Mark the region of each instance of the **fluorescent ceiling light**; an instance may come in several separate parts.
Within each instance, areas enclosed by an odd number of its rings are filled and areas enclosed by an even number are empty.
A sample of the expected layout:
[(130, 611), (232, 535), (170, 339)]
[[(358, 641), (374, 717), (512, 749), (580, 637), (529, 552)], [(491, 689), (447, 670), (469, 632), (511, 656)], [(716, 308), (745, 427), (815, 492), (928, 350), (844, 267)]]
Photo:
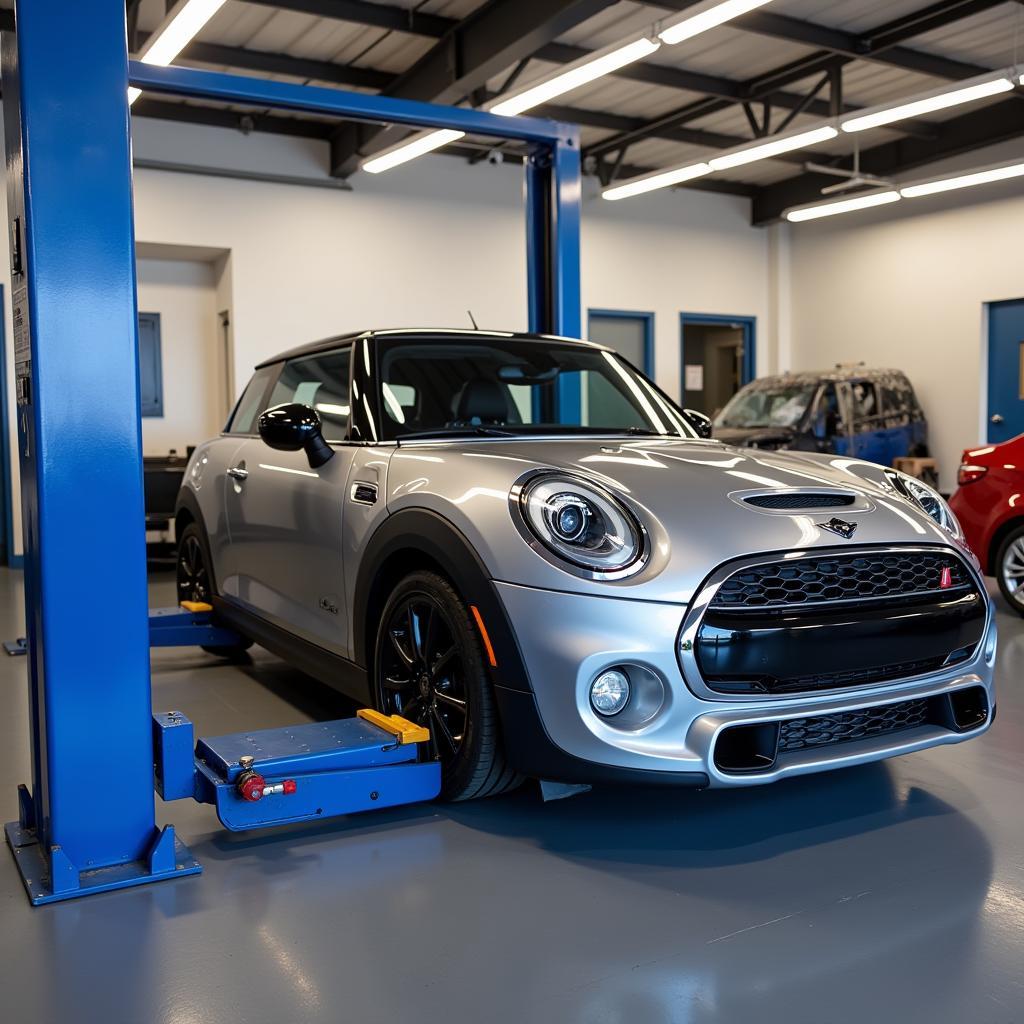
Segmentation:
[(446, 129), (419, 135), (413, 139), (389, 150), (362, 163), (361, 169), (374, 174), (388, 170), (435, 150), (447, 144), (464, 137), (465, 133), (461, 131)]
[(602, 198), (609, 200), (617, 200), (638, 195), (684, 182), (710, 173), (711, 169), (707, 163), (698, 163), (655, 174), (639, 177), (609, 188), (602, 192)]
[(656, 40), (644, 37), (625, 44), (617, 44), (574, 62), (540, 83), (528, 87), (487, 107), (490, 112), (502, 115), (514, 115), (522, 113), (624, 67), (657, 51), (661, 44)]
[(899, 190), (904, 198), (916, 198), (968, 187), (996, 182), (1017, 177), (1024, 176), (1024, 163), (1014, 163), (967, 174), (943, 178), (918, 184), (905, 186)]
[(996, 77), (985, 76), (980, 80), (972, 80), (953, 89), (938, 89), (899, 105), (872, 108), (840, 122), (842, 130), (849, 133), (866, 130), (901, 120), (928, 114), (935, 111), (978, 100), (1012, 90), (1015, 84), (1004, 72)]
[[(203, 27), (224, 4), (226, 0), (179, 0), (163, 23), (149, 39), (141, 51), (139, 59), (144, 63), (159, 66), (168, 66), (194, 38)], [(128, 91), (128, 101), (130, 106), (142, 92), (133, 86)]]
[(724, 170), (810, 146), (835, 138), (838, 134), (837, 130), (829, 124), (812, 130), (774, 138), (768, 141), (730, 151), (710, 159), (708, 162), (712, 170)]
[(888, 190), (855, 197), (850, 199), (831, 202), (793, 209), (786, 213), (786, 219), (792, 222), (799, 222), (822, 218), (863, 209), (885, 205), (896, 202), (900, 200), (900, 194), (893, 190)]
[(764, 5), (771, 0), (711, 0), (687, 12), (683, 19), (663, 29), (658, 35), (664, 43), (671, 45), (681, 42), (740, 16)]

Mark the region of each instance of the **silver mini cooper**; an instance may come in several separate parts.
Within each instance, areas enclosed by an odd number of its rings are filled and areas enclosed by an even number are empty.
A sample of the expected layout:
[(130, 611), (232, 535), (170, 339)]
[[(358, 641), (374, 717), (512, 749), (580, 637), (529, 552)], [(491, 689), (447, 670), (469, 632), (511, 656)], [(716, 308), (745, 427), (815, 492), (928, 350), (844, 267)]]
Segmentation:
[(575, 340), (491, 331), (399, 330), (346, 335), (297, 349), (260, 364), (221, 435), (197, 447), (177, 505), (179, 598), (212, 601), (219, 616), (239, 632), (356, 700), (429, 726), (449, 799), (480, 797), (507, 790), (526, 776), (566, 782), (632, 781), (697, 786), (751, 785), (966, 740), (987, 730), (994, 715), (994, 614), (976, 564), (944, 499), (921, 482), (877, 465), (823, 453), (740, 450), (706, 438), (707, 420), (677, 407), (657, 386), (608, 348)]

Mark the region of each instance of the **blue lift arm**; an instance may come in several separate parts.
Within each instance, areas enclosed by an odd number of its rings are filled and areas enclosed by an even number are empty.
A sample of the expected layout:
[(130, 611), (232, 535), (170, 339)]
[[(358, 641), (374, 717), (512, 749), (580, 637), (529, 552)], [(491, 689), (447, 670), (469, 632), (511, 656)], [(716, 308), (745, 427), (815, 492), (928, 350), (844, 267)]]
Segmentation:
[[(580, 155), (577, 129), (553, 122), (187, 69), (128, 65), (124, 0), (16, 0), (16, 33), (1, 34), (11, 249), (17, 413), (23, 515), (32, 786), (19, 788), (19, 818), (5, 829), (32, 903), (43, 903), (200, 871), (171, 828), (156, 829), (152, 786), (154, 755), (151, 703), (137, 356), (137, 320), (127, 87), (130, 83), (150, 91), (367, 120), (442, 127), (528, 142), (526, 202), (529, 324), (532, 330), (579, 337), (581, 328), (579, 260)], [(95, 621), (80, 613), (98, 601), (97, 588), (117, 605), (117, 655), (95, 642)], [(53, 25), (75, 45), (53, 46)]]

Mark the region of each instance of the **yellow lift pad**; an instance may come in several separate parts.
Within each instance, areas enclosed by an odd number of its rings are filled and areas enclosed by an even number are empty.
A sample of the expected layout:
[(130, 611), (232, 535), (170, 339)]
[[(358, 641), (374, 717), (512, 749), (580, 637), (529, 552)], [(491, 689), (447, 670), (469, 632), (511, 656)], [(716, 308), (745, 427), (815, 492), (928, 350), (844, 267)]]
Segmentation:
[(213, 607), (210, 603), (184, 600), (180, 602), (180, 607), (191, 613), (208, 613), (213, 611)]
[(396, 714), (388, 716), (376, 710), (364, 708), (357, 711), (358, 717), (396, 736), (402, 745), (429, 741), (430, 737), (429, 729), (409, 721)]

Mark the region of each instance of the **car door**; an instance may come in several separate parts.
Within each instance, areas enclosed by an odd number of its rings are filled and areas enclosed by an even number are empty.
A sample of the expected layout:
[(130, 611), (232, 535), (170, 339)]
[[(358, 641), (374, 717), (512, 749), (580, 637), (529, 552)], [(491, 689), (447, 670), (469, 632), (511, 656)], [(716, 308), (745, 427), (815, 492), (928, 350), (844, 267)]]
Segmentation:
[(862, 380), (850, 381), (850, 393), (853, 412), (853, 456), (868, 461), (884, 465), (890, 465), (889, 446), (884, 426), (877, 386), (874, 381)]
[(342, 521), (344, 498), (355, 449), (345, 441), (349, 411), (349, 348), (286, 361), (266, 403), (267, 408), (294, 401), (316, 409), (334, 455), (325, 465), (312, 469), (304, 451), (284, 452), (272, 449), (256, 436), (246, 439), (234, 454), (225, 491), (225, 505), (230, 541), (221, 591), (265, 619), (309, 641), (342, 654), (347, 649), (345, 593), (343, 570)]

